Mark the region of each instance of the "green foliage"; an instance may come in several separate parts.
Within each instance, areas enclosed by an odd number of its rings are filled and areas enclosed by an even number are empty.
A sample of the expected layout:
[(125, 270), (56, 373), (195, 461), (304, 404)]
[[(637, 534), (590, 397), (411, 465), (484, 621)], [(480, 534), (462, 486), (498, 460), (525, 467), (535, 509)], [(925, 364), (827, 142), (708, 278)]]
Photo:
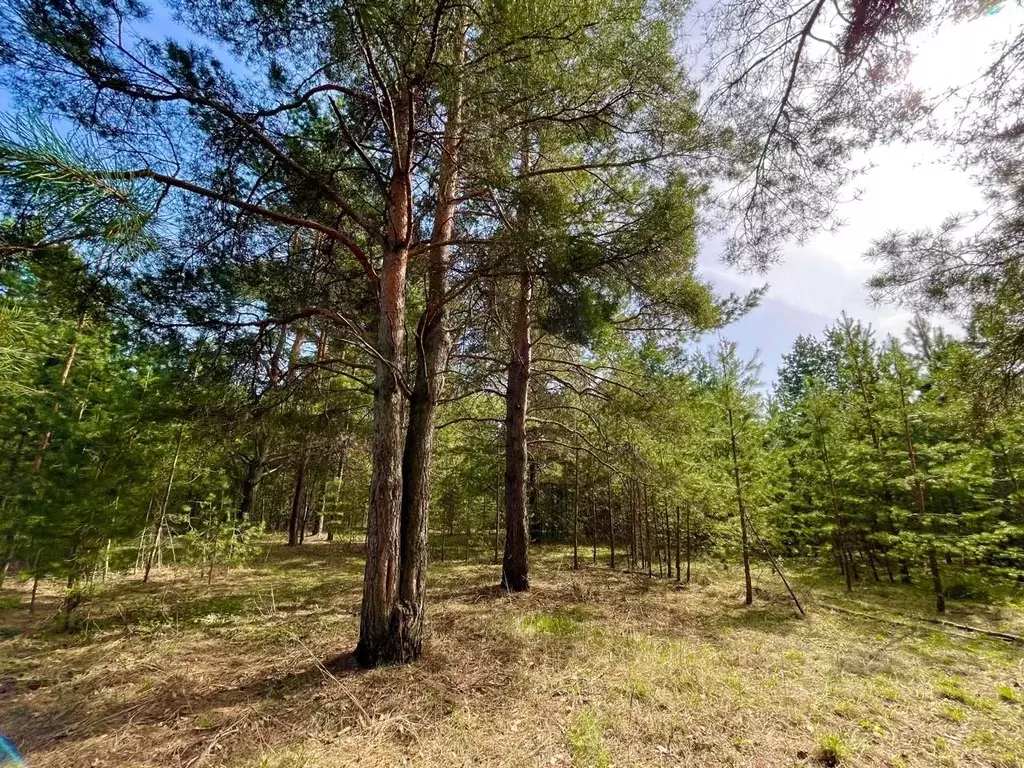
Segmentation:
[(560, 614), (537, 614), (523, 619), (522, 624), (524, 631), (557, 636), (570, 636), (580, 632), (580, 623), (571, 616)]
[(567, 732), (567, 738), (574, 765), (580, 768), (606, 768), (611, 765), (611, 761), (609, 751), (603, 740), (603, 726), (598, 714), (590, 708), (579, 711), (572, 719)]
[(1019, 691), (1008, 685), (999, 685), (996, 689), (997, 695), (1000, 700), (1007, 703), (1018, 704), (1024, 702), (1024, 698)]
[(825, 766), (838, 766), (845, 760), (852, 756), (852, 752), (846, 741), (841, 735), (835, 734), (826, 734), (819, 739), (818, 744), (818, 758)]

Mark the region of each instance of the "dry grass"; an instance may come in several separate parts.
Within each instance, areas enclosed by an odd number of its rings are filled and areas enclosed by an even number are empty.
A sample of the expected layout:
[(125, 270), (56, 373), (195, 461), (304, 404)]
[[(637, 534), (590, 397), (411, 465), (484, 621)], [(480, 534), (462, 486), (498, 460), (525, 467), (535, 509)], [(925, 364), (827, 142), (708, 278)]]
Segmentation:
[[(259, 565), (218, 576), (211, 586), (185, 572), (164, 569), (149, 586), (126, 580), (107, 585), (91, 602), (88, 632), (71, 637), (42, 626), (57, 597), (46, 594), (36, 615), (8, 605), (0, 620), (0, 729), (22, 748), (32, 768), (159, 766), (510, 766), (782, 766), (835, 764), (869, 766), (1024, 766), (1024, 705), (1009, 693), (1024, 691), (1024, 649), (993, 640), (863, 620), (810, 605), (808, 619), (800, 621), (767, 570), (761, 571), (756, 606), (744, 609), (738, 569), (703, 563), (695, 570), (702, 584), (678, 590), (670, 583), (591, 567), (574, 574), (561, 548), (535, 552), (532, 593), (512, 596), (496, 590), (497, 572), (491, 564), (433, 564), (429, 611), (430, 633), (424, 660), (409, 667), (360, 671), (346, 657), (356, 640), (361, 564), (353, 545), (314, 543), (294, 552), (274, 545)], [(901, 587), (864, 587), (847, 602), (837, 582), (798, 574), (804, 596), (875, 612), (925, 613), (928, 597)], [(1024, 613), (1012, 608), (991, 609), (956, 607), (952, 619), (1020, 632)]]

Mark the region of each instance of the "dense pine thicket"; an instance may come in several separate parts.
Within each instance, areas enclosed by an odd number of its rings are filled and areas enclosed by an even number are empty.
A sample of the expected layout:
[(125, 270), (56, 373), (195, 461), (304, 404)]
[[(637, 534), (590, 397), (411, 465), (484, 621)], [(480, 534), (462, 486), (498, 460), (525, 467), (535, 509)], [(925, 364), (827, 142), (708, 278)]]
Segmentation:
[[(864, 579), (925, 583), (937, 602), (1019, 588), (1024, 553), (1017, 329), (1016, 163), (1005, 152), (1023, 133), (966, 132), (950, 138), (998, 187), (996, 225), (979, 238), (954, 241), (955, 228), (879, 240), (876, 290), (928, 309), (962, 310), (967, 337), (951, 339), (918, 317), (901, 344), (843, 316), (821, 339), (799, 338), (767, 395), (757, 366), (724, 340), (706, 352), (697, 341), (755, 306), (761, 294), (721, 297), (695, 274), (699, 224), (739, 215), (730, 258), (764, 265), (785, 237), (828, 222), (853, 151), (920, 124), (917, 107), (877, 116), (887, 104), (920, 105), (900, 90), (899, 67), (882, 53), (937, 17), (919, 8), (853, 3), (852, 18), (811, 2), (781, 17), (801, 30), (777, 44), (757, 32), (780, 8), (722, 4), (710, 18), (709, 42), (733, 52), (706, 106), (677, 56), (683, 8), (624, 0), (583, 3), (176, 2), (160, 26), (143, 4), (12, 2), (1, 12), (0, 65), (18, 106), (0, 122), (3, 200), (0, 324), (2, 576), (66, 581), (63, 622), (73, 628), (89, 584), (115, 570), (146, 580), (165, 561), (194, 563), (208, 577), (250, 555), (264, 530), (279, 531), (296, 547), (311, 537), (365, 537), (367, 553), (358, 659), (366, 665), (413, 660), (420, 655), (428, 559), (492, 557), (503, 587), (528, 590), (530, 542), (572, 542), (574, 568), (588, 561), (685, 580), (697, 554), (741, 562), (751, 603), (751, 560), (801, 558), (834, 568), (850, 589)], [(990, 70), (992, 97), (974, 115), (1003, 115), (1014, 74)], [(981, 253), (967, 298), (945, 275)], [(832, 47), (804, 49), (830, 20), (842, 35)]]

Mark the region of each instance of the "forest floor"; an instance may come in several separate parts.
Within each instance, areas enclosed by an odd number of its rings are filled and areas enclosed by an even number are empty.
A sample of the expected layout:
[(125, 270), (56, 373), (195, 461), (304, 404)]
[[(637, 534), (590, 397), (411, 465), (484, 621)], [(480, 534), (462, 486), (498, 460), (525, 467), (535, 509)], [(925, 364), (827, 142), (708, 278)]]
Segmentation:
[[(9, 585), (0, 596), (0, 728), (22, 750), (30, 768), (257, 766), (669, 766), (1024, 766), (1024, 646), (913, 621), (902, 625), (834, 612), (826, 604), (873, 614), (929, 616), (929, 596), (910, 587), (866, 584), (847, 597), (839, 580), (809, 573), (792, 573), (809, 615), (801, 621), (772, 570), (758, 566), (756, 604), (744, 608), (740, 568), (697, 562), (689, 587), (590, 565), (575, 573), (565, 548), (536, 548), (532, 555), (532, 592), (509, 596), (495, 587), (499, 575), (494, 564), (432, 563), (428, 610), (429, 632), (424, 658), (416, 665), (361, 671), (347, 657), (356, 642), (362, 566), (355, 543), (313, 543), (291, 550), (275, 544), (251, 567), (216, 573), (211, 585), (188, 569), (162, 568), (149, 585), (127, 577), (100, 587), (88, 608), (88, 630), (70, 636), (46, 628), (58, 605), (55, 589), (29, 614), (25, 587)], [(1024, 609), (951, 603), (949, 619), (1024, 635)]]

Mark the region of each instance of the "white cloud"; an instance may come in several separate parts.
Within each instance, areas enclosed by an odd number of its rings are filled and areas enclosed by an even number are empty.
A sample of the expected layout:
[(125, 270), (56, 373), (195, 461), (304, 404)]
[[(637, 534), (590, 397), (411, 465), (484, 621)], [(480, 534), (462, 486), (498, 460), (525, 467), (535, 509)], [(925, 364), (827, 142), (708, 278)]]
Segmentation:
[[(737, 339), (748, 356), (755, 346), (762, 349), (767, 380), (772, 378), (781, 356), (799, 333), (818, 333), (842, 312), (871, 323), (879, 333), (901, 335), (912, 313), (898, 306), (871, 303), (865, 284), (876, 268), (863, 257), (873, 240), (893, 230), (909, 231), (938, 225), (948, 215), (981, 207), (982, 194), (967, 172), (955, 166), (947, 154), (930, 144), (919, 143), (875, 148), (860, 160), (871, 169), (857, 180), (858, 197), (840, 208), (845, 224), (836, 232), (819, 234), (805, 244), (786, 247), (783, 260), (765, 274), (743, 274), (720, 263), (720, 246), (710, 241), (701, 259), (702, 272), (722, 290), (742, 290), (769, 283), (770, 289), (764, 304), (724, 333)], [(991, 59), (991, 46), (1017, 32), (1024, 21), (1024, 8), (1015, 5), (968, 23), (950, 24), (922, 40), (909, 75), (914, 84), (932, 94), (973, 79)], [(939, 321), (950, 329), (952, 321), (946, 318)]]

